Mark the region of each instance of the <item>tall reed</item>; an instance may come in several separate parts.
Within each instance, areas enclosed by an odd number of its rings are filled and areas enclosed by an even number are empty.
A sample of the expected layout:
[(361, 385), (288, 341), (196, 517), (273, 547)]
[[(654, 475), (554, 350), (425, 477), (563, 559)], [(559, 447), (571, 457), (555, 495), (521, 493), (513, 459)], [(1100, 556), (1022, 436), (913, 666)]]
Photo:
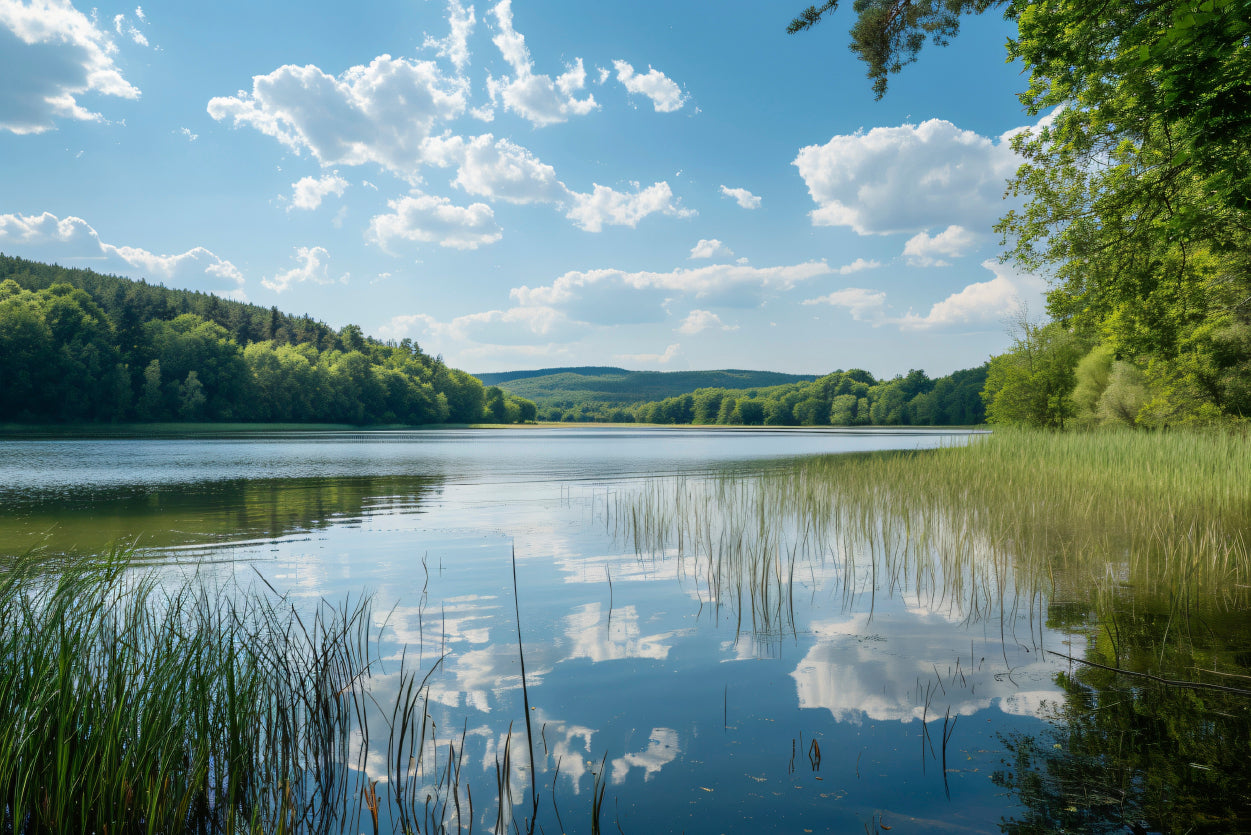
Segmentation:
[[(440, 770), (433, 723), (426, 712), (427, 680), (438, 662), (423, 673), (401, 661), (393, 704), (376, 704), (368, 681), (380, 671), (379, 642), (368, 597), (297, 609), (271, 589), (223, 587), (198, 576), (177, 582), (132, 564), (129, 552), (116, 551), (102, 559), (76, 559), (53, 565), (29, 555), (0, 569), (0, 833), (262, 833), (380, 831), (380, 811), (390, 830), (409, 833), (473, 830), (473, 799), (460, 778), (465, 739), (448, 741), (446, 763)], [(386, 753), (386, 774), (368, 774), (372, 730), (381, 726)], [(507, 822), (511, 804), (501, 793), (499, 817)]]
[(863, 593), (906, 590), (931, 606), (946, 603), (971, 618), (996, 615), (1023, 602), (1031, 606), (1041, 593), (1094, 604), (1096, 597), (1128, 593), (1170, 596), (1176, 604), (1238, 608), (1247, 605), (1251, 581), (1251, 438), (1241, 433), (1063, 433), (998, 429), (993, 435), (934, 450), (816, 457), (783, 468), (767, 467), (750, 477), (738, 472), (719, 477), (654, 482), (618, 499), (618, 532), (633, 541), (639, 554), (696, 556), (697, 577), (714, 607), (729, 606), (740, 622), (756, 630), (786, 626), (794, 576), (805, 576), (813, 561), (832, 560), (838, 567), (847, 601)]

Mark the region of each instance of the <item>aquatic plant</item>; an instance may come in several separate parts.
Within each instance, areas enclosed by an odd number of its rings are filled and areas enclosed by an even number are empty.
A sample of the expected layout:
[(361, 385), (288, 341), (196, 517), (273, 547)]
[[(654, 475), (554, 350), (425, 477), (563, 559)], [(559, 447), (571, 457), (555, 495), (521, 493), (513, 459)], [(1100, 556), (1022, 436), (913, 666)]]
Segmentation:
[[(0, 833), (102, 832), (335, 832), (339, 831), (460, 832), (474, 827), (473, 795), (461, 771), (466, 734), (440, 743), (426, 708), (427, 682), (442, 658), (418, 670), (403, 653), (398, 669), (384, 670), (369, 596), (297, 607), (262, 581), (247, 589), (219, 583), (204, 575), (136, 566), (128, 550), (116, 550), (103, 559), (48, 560), (31, 555), (13, 561), (0, 572)], [(497, 761), (497, 832), (513, 828), (510, 771), (511, 732)], [(386, 748), (382, 774), (373, 755)]]

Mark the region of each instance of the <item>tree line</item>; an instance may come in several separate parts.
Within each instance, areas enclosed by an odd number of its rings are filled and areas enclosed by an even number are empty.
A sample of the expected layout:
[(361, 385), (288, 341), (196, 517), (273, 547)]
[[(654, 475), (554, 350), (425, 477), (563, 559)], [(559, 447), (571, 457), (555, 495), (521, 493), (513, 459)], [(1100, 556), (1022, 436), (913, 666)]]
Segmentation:
[(917, 369), (891, 379), (879, 380), (863, 369), (839, 370), (812, 381), (755, 389), (700, 388), (691, 393), (633, 405), (589, 402), (556, 403), (539, 408), (540, 420), (572, 422), (632, 422), (662, 424), (801, 426), (973, 425), (985, 422), (985, 409), (981, 394), (987, 375), (986, 365), (934, 379)]
[(507, 394), (423, 352), (413, 340), (384, 342), (365, 336), (356, 324), (337, 331), (320, 322), (214, 296), (0, 255), (0, 422), (230, 421), (430, 424), (480, 422), (516, 423), (536, 419), (534, 403)]

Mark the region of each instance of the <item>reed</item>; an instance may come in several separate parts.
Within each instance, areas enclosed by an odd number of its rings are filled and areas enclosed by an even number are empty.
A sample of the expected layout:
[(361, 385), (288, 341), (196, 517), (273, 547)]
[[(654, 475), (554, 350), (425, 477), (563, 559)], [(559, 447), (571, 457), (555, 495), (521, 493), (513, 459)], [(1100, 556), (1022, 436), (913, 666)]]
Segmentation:
[[(133, 563), (131, 552), (117, 548), (104, 558), (50, 561), (29, 554), (0, 570), (0, 834), (25, 835), (61, 832), (154, 833), (286, 833), (358, 831), (473, 832), (475, 814), (468, 781), (461, 778), (466, 732), (441, 744), (426, 706), (427, 684), (442, 658), (422, 672), (402, 658), (394, 701), (379, 705), (369, 682), (381, 671), (380, 640), (368, 596), (297, 609), (265, 583), (246, 589), (216, 584), (198, 574), (178, 580)], [(512, 791), (501, 783), (496, 829), (506, 831), (512, 822)], [(369, 774), (370, 752), (385, 742), (386, 773)], [(509, 742), (496, 772), (509, 774)]]
[(1251, 436), (1237, 432), (1144, 433), (1140, 432), (1060, 433), (1009, 429), (936, 450), (828, 456), (703, 479), (675, 479), (650, 483), (618, 499), (617, 532), (633, 542), (639, 557), (688, 559), (703, 602), (718, 612), (728, 607), (741, 627), (760, 634), (793, 628), (793, 580), (834, 565), (847, 605), (867, 594), (870, 611), (878, 592), (914, 594), (923, 605), (956, 609), (969, 619), (1003, 617), (1006, 609), (1036, 606), (1043, 596), (1095, 605), (1126, 595), (1167, 596), (1178, 611), (1197, 605), (1236, 609), (1247, 606), (1251, 578)]

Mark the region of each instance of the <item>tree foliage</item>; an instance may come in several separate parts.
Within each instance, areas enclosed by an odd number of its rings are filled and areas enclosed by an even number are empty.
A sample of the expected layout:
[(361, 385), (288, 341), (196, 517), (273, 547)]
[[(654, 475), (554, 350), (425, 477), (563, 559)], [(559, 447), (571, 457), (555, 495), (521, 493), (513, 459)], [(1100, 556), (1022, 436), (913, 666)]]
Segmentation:
[(539, 419), (569, 422), (634, 422), (658, 424), (789, 426), (936, 425), (974, 425), (984, 422), (985, 411), (979, 394), (986, 380), (986, 366), (932, 379), (919, 369), (891, 379), (878, 380), (862, 369), (836, 371), (815, 380), (762, 388), (734, 389), (708, 387), (656, 401), (628, 404), (595, 401), (555, 402), (539, 408)]
[[(1019, 97), (1029, 113), (1043, 118), (1013, 141), (1024, 162), (1009, 184), (1009, 192), (1024, 199), (1023, 208), (1008, 212), (997, 227), (1017, 264), (1052, 277), (1047, 310), (1059, 325), (1087, 345), (1104, 346), (1118, 366), (1117, 404), (1104, 403), (1103, 418), (1122, 415), (1142, 396), (1136, 422), (1157, 424), (1251, 417), (1251, 118), (1251, 0), (1010, 0), (1001, 3), (976, 0), (857, 0), (851, 47), (865, 62), (880, 96), (888, 76), (914, 60), (927, 39), (942, 43), (957, 33), (961, 15), (999, 7), (1018, 25), (1018, 36), (1008, 42), (1008, 58), (1020, 60), (1029, 71), (1029, 86)], [(837, 7), (827, 2), (792, 21), (791, 32), (809, 28)], [(992, 362), (991, 380), (1002, 380), (1017, 360)], [(1013, 413), (1018, 405), (990, 411)]]
[(0, 256), (0, 421), (262, 421), (423, 424), (449, 422), (516, 422), (535, 419), (535, 404), (509, 394), (488, 402), (481, 381), (426, 354), (411, 340), (387, 344), (366, 337), (356, 324), (337, 332), (322, 323), (212, 296)]

